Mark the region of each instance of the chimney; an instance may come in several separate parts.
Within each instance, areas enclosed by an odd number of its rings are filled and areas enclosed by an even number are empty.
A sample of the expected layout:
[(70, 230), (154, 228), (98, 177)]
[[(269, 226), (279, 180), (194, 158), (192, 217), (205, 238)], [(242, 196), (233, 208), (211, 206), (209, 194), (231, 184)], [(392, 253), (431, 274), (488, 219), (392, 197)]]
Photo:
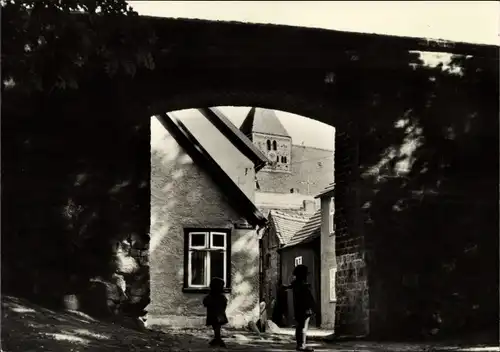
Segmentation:
[(316, 210), (316, 206), (315, 201), (309, 200), (304, 200), (303, 203), (303, 208), (306, 213), (314, 213)]

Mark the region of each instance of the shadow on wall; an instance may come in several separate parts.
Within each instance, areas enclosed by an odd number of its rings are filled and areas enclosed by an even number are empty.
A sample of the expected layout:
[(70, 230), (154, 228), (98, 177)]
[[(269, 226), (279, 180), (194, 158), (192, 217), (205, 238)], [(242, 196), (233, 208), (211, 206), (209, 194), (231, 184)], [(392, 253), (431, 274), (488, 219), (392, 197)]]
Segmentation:
[[(151, 270), (151, 304), (148, 309), (152, 324), (187, 326), (203, 325), (205, 321), (205, 309), (202, 304), (203, 294), (183, 292), (184, 272), (184, 227), (231, 227), (240, 217), (222, 196), (216, 184), (180, 148), (170, 135), (165, 134), (156, 140), (152, 132), (151, 153), (151, 238), (150, 242)], [(255, 230), (233, 229), (231, 239), (231, 291), (227, 311), (232, 326), (244, 326), (251, 320), (258, 318), (258, 257), (258, 240)], [(156, 123), (153, 118), (152, 126)]]
[(442, 64), (435, 66), (417, 64), (409, 65), (403, 81), (400, 77), (371, 72), (364, 76), (360, 96), (362, 103), (355, 107), (353, 113), (368, 117), (362, 121), (359, 132), (360, 178), (359, 200), (363, 213), (362, 223), (366, 237), (368, 269), (371, 289), (370, 300), (375, 318), (373, 329), (391, 322), (384, 333), (398, 334), (419, 333), (423, 329), (428, 331), (437, 326), (440, 334), (452, 334), (490, 329), (498, 335), (498, 285), (493, 285), (498, 279), (498, 132), (498, 63), (481, 58), (467, 57), (452, 57), (447, 66)]
[[(101, 97), (98, 89), (94, 92), (82, 91), (78, 94), (54, 94), (49, 98), (33, 97), (32, 105), (27, 107), (28, 111), (3, 110), (2, 141), (10, 147), (2, 151), (2, 169), (8, 171), (2, 174), (2, 198), (10, 206), (2, 208), (2, 292), (13, 292), (39, 300), (51, 305), (62, 305), (62, 295), (84, 291), (90, 278), (97, 276), (108, 277), (119, 269), (116, 260), (116, 244), (133, 236), (148, 241), (149, 208), (140, 207), (149, 199), (149, 160), (142, 157), (149, 149), (149, 126), (147, 120), (137, 120), (138, 111), (133, 108), (126, 112), (110, 99)], [(122, 116), (121, 122), (116, 124), (112, 116)]]
[(234, 327), (246, 327), (250, 321), (257, 322), (260, 316), (259, 299), (259, 250), (257, 234), (254, 230), (236, 230), (238, 238), (232, 243), (232, 291), (227, 309), (230, 325)]

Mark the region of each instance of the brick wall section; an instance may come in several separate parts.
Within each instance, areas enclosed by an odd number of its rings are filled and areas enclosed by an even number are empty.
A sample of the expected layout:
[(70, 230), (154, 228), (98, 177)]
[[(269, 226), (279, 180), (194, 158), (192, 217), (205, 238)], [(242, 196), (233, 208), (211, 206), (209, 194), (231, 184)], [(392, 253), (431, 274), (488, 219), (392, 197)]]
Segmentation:
[(335, 193), (335, 208), (336, 237), (335, 242), (337, 262), (336, 287), (337, 298), (336, 309), (336, 330), (337, 334), (360, 335), (369, 334), (369, 285), (366, 272), (364, 235), (359, 228), (357, 190), (357, 161), (358, 149), (355, 131), (356, 125), (347, 125), (344, 130), (338, 129), (335, 138), (335, 180), (336, 184)]
[[(337, 302), (336, 306), (337, 310), (337, 326), (336, 331), (340, 334), (364, 334), (367, 332), (363, 323), (367, 324), (369, 306), (368, 295), (368, 284), (366, 274), (366, 265), (362, 255), (359, 245), (354, 244), (337, 253), (337, 273), (336, 282)], [(339, 246), (344, 245), (343, 241), (338, 241)]]

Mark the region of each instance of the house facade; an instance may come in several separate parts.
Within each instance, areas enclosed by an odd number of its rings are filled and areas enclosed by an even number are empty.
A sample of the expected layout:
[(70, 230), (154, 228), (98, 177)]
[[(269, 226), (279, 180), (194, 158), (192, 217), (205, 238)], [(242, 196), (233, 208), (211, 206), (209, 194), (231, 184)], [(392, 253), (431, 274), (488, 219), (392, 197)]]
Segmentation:
[(319, 252), (320, 258), (320, 287), (321, 293), (319, 303), (321, 307), (321, 319), (323, 328), (336, 328), (337, 304), (337, 263), (336, 246), (335, 219), (334, 184), (330, 184), (315, 198), (320, 199), (321, 208), (320, 209), (321, 218), (320, 231), (320, 238), (319, 242), (320, 248)]
[(205, 309), (202, 304), (203, 297), (207, 294), (211, 277), (222, 277), (226, 283), (225, 292), (228, 298), (227, 314), (231, 326), (242, 327), (259, 317), (259, 249), (258, 230), (265, 226), (266, 220), (253, 204), (255, 174), (264, 166), (267, 160), (247, 139), (244, 135), (219, 112), (213, 109), (191, 109), (153, 118), (151, 126), (151, 192), (150, 271), (151, 302), (148, 308), (148, 324), (181, 327), (203, 326), (205, 322)]

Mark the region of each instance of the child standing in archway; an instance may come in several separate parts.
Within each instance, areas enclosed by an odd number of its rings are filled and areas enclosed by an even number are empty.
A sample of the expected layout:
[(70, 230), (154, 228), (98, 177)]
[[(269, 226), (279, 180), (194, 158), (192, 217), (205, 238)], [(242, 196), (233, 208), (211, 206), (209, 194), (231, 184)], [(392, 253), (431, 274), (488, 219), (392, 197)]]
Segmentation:
[(291, 284), (290, 287), (293, 293), (293, 299), (295, 318), (297, 323), (296, 328), (296, 335), (297, 351), (313, 351), (314, 349), (306, 345), (307, 332), (310, 319), (315, 309), (315, 302), (311, 291), (310, 284), (306, 281), (309, 274), (307, 266), (303, 265), (299, 265), (295, 267), (293, 274), (294, 274), (295, 278)]
[(226, 315), (227, 299), (223, 294), (224, 288), (224, 280), (217, 278), (212, 278), (210, 285), (210, 293), (203, 299), (203, 304), (207, 309), (207, 313), (206, 326), (212, 326), (214, 333), (214, 339), (210, 343), (211, 346), (227, 347), (221, 337), (221, 327), (229, 322)]

